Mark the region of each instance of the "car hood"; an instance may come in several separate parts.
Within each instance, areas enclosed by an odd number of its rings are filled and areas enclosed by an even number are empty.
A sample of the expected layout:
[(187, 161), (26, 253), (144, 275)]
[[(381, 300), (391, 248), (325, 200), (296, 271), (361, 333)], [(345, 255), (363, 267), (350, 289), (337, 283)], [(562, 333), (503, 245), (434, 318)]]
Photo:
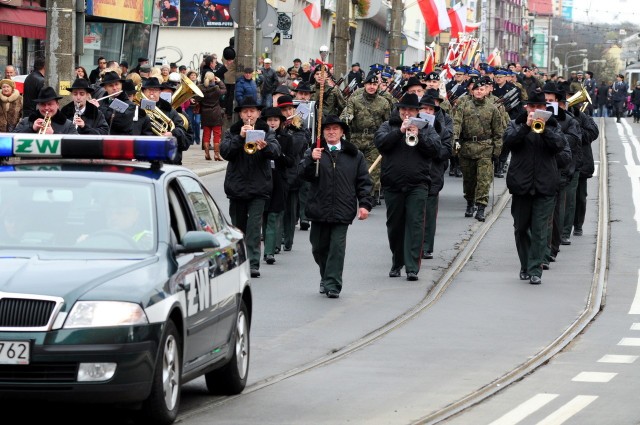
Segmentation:
[(117, 282), (125, 275), (134, 274), (142, 268), (157, 262), (158, 258), (154, 256), (143, 258), (76, 259), (44, 258), (38, 255), (27, 255), (14, 257), (0, 256), (0, 292), (38, 295), (57, 296), (67, 300), (76, 299), (91, 290), (108, 282)]

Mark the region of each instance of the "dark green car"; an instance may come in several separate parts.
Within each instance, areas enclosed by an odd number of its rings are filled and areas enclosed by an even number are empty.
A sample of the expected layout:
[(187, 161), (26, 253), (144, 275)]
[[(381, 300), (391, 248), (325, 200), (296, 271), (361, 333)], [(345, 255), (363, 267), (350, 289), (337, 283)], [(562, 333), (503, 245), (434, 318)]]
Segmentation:
[[(153, 423), (166, 424), (175, 421), (180, 401), (180, 385), (204, 374), (209, 391), (218, 394), (239, 394), (246, 385), (249, 363), (249, 334), (252, 304), (248, 263), (242, 233), (228, 223), (197, 176), (186, 168), (150, 162), (50, 159), (45, 161), (24, 159), (0, 165), (0, 401), (10, 398), (141, 404), (145, 418)], [(7, 156), (7, 139), (14, 136), (0, 135), (0, 156)], [(20, 141), (16, 138), (11, 146), (14, 153)], [(107, 152), (107, 141), (101, 141), (101, 148)]]

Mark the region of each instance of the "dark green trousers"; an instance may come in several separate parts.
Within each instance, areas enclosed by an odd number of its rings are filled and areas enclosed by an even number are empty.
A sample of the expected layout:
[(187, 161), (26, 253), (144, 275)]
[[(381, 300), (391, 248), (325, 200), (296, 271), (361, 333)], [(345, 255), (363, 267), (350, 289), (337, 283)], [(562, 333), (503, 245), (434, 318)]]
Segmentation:
[(564, 215), (562, 233), (562, 238), (570, 239), (570, 238), (574, 222), (574, 218), (576, 210), (576, 198), (578, 186), (580, 178), (579, 179), (580, 172), (575, 172), (572, 178), (567, 187), (567, 191), (565, 208)]
[(298, 190), (288, 192), (285, 202), (285, 207), (283, 219), (283, 239), (284, 247), (288, 249), (292, 247), (295, 232), (295, 228), (298, 218), (297, 208), (298, 206)]
[(282, 225), (284, 212), (269, 212), (266, 216), (266, 224), (264, 232), (264, 255), (274, 255), (276, 248), (280, 246), (282, 235)]
[(244, 200), (230, 199), (229, 208), (229, 213), (232, 224), (240, 229), (244, 234), (244, 238), (251, 269), (259, 270), (260, 264), (260, 254), (261, 252), (260, 239), (262, 224), (262, 218), (266, 200), (262, 199)]
[(436, 223), (438, 210), (439, 194), (434, 195), (429, 195), (426, 202), (425, 225), (424, 233), (423, 252), (432, 253), (434, 248), (434, 243), (436, 228)]
[(384, 192), (387, 215), (386, 223), (389, 243), (392, 254), (392, 267), (397, 268), (405, 267), (406, 272), (418, 273), (420, 268), (422, 245), (423, 247), (425, 213), (428, 191), (425, 187), (410, 188), (405, 192), (394, 192), (386, 190)]
[(550, 261), (549, 255), (556, 256), (560, 250), (563, 223), (565, 212), (567, 187), (565, 186), (559, 189), (555, 197), (553, 213), (549, 218), (548, 227), (548, 236), (547, 240), (548, 246), (545, 258), (545, 264)]
[(549, 221), (549, 217), (552, 216), (555, 200), (555, 196), (532, 195), (513, 195), (512, 200), (511, 213), (514, 220), (514, 233), (517, 251), (520, 261), (520, 269), (526, 271), (532, 276), (542, 276), (542, 264), (547, 251), (547, 241)]
[(333, 290), (340, 293), (342, 286), (342, 278), (346, 248), (346, 240), (348, 224), (344, 224), (312, 222), (310, 230), (310, 239), (313, 257), (320, 269), (321, 280), (323, 283), (326, 291)]
[(487, 158), (471, 159), (460, 156), (459, 161), (463, 176), (463, 186), (464, 198), (468, 201), (487, 206), (489, 201), (489, 196), (493, 180), (494, 172), (493, 164), (491, 157)]
[(310, 187), (310, 183), (306, 181), (302, 181), (298, 196), (298, 215), (301, 222), (307, 222), (309, 221), (306, 216), (305, 210), (306, 204), (308, 198), (308, 194)]

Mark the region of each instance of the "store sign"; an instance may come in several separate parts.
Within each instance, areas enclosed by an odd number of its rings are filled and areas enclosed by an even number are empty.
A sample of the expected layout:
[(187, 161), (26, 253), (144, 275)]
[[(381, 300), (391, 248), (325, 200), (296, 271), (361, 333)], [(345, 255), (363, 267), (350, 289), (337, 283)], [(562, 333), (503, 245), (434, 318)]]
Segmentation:
[(152, 24), (153, 0), (86, 0), (86, 14), (96, 16), (146, 24)]

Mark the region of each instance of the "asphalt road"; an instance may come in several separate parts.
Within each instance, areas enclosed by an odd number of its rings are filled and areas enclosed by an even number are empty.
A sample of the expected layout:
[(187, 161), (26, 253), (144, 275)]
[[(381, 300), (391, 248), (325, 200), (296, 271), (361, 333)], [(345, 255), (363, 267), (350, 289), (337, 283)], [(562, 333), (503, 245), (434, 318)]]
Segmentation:
[[(418, 304), (480, 225), (472, 219), (465, 219), (460, 179), (447, 177), (441, 197), (435, 260), (425, 260), (417, 283), (387, 278), (390, 262), (384, 223), (384, 206), (375, 209), (369, 220), (355, 223), (349, 230), (344, 290), (339, 300), (330, 300), (317, 293), (319, 275), (310, 253), (307, 232), (297, 231), (293, 252), (278, 254), (275, 266), (262, 265), (262, 277), (253, 281), (255, 304), (249, 386), (243, 395), (229, 399), (208, 397), (200, 380), (184, 386), (181, 424), (225, 423), (297, 424), (348, 423), (399, 424), (414, 423), (511, 371), (554, 341), (584, 310), (593, 277), (597, 218), (597, 177), (589, 181), (589, 204), (583, 237), (572, 237), (573, 245), (562, 248), (557, 260), (543, 276), (543, 284), (537, 287), (518, 280), (518, 265), (509, 206), (500, 215), (460, 274), (435, 303), (402, 325), (350, 352), (349, 345), (371, 334)], [(615, 126), (609, 126), (612, 199), (612, 265), (609, 272), (607, 306), (585, 333), (546, 366), (449, 422), (459, 424), (491, 423), (533, 397), (535, 404), (552, 398), (549, 394), (559, 394), (536, 416), (525, 416), (522, 423), (536, 423), (551, 413), (545, 411), (579, 397), (568, 406), (578, 413), (566, 423), (637, 423), (638, 413), (632, 400), (637, 391), (628, 391), (625, 397), (595, 400), (591, 390), (570, 394), (559, 384), (579, 375), (574, 369), (586, 372), (624, 368), (624, 364), (596, 362), (605, 354), (629, 353), (634, 348), (626, 346), (603, 354), (587, 344), (591, 334), (595, 345), (634, 335), (629, 317), (608, 322), (607, 316), (617, 305), (628, 310), (635, 291), (637, 255), (630, 245), (637, 237), (636, 222), (629, 218), (633, 203), (624, 153)], [(221, 173), (205, 177), (205, 181), (225, 211)], [(583, 345), (594, 367), (580, 366), (578, 360), (562, 361)], [(324, 362), (329, 354), (348, 350), (350, 354)], [(504, 191), (504, 179), (496, 179), (496, 198)], [(625, 277), (624, 294), (619, 293), (614, 282)], [(596, 420), (592, 412), (598, 410), (602, 418), (613, 417), (620, 420)], [(551, 378), (560, 380), (553, 390), (545, 389)], [(630, 269), (617, 274), (616, 264), (623, 263)], [(632, 386), (637, 376), (617, 380)], [(577, 379), (596, 379), (605, 375), (587, 374)], [(598, 142), (592, 146), (597, 159)]]

